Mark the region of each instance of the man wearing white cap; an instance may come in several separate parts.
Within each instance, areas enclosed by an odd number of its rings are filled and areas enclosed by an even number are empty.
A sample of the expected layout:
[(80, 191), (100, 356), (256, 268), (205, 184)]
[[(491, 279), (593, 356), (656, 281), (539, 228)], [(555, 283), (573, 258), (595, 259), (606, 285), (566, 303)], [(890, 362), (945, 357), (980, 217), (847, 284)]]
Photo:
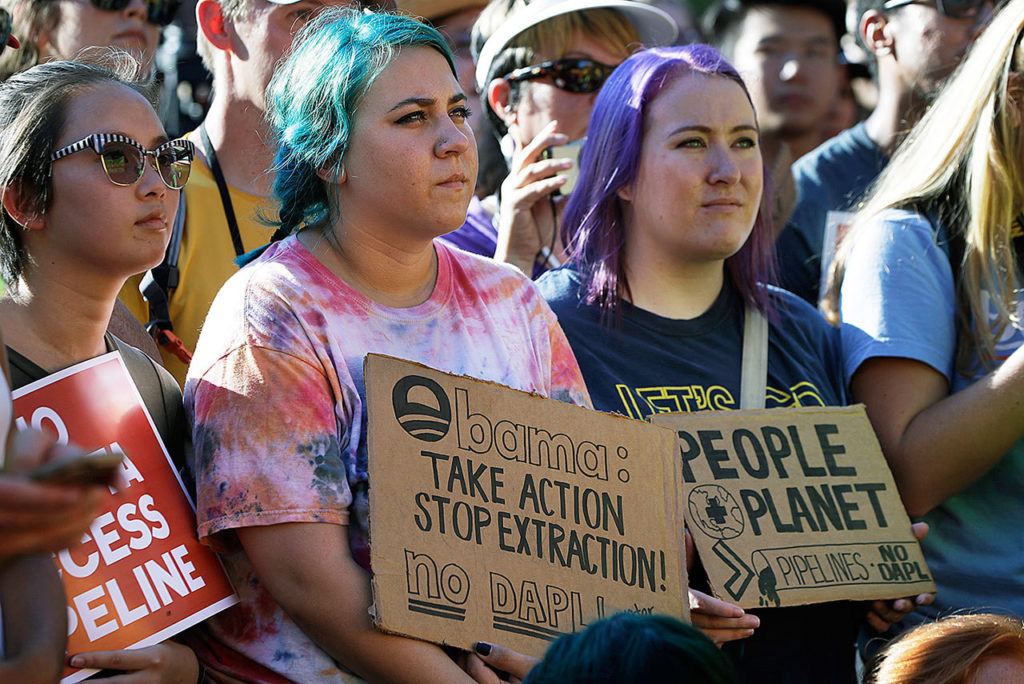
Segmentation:
[[(186, 136), (197, 146), (197, 156), (188, 188), (182, 194), (185, 211), (178, 210), (183, 224), (173, 232), (166, 262), (151, 272), (151, 278), (142, 275), (129, 280), (120, 297), (136, 317), (147, 323), (161, 347), (164, 364), (181, 384), (207, 312), (222, 284), (236, 271), (235, 258), (268, 242), (274, 230), (259, 222), (260, 211), (273, 216), (269, 202), (273, 174), (269, 173), (276, 150), (265, 125), (265, 93), (275, 67), (291, 45), (295, 33), (323, 7), (339, 5), (365, 5), (361, 0), (200, 0), (196, 6), (199, 53), (213, 77), (213, 99), (204, 124)], [(394, 9), (393, 0), (367, 1), (365, 6)], [(140, 284), (147, 294), (145, 300), (140, 292)]]
[(583, 140), (598, 89), (616, 66), (638, 47), (671, 44), (678, 32), (674, 21), (661, 10), (629, 0), (541, 0), (517, 6), (484, 43), (477, 58), (476, 79), (485, 113), (500, 135), (510, 170), (497, 197), (472, 202), (465, 226), (445, 237), (449, 242), (465, 249), (511, 263), (532, 275), (557, 262), (560, 250), (556, 238), (562, 191), (568, 179), (563, 173), (575, 167), (573, 159), (546, 159), (547, 150)]

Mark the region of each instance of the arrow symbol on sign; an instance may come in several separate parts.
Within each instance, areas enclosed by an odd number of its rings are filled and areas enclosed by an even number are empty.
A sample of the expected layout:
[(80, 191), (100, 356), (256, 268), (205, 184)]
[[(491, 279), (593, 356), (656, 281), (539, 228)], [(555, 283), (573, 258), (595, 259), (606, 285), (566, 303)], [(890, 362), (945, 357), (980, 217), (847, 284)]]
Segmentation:
[(753, 570), (723, 541), (719, 540), (711, 548), (733, 574), (725, 583), (724, 587), (734, 600), (740, 599), (755, 576)]

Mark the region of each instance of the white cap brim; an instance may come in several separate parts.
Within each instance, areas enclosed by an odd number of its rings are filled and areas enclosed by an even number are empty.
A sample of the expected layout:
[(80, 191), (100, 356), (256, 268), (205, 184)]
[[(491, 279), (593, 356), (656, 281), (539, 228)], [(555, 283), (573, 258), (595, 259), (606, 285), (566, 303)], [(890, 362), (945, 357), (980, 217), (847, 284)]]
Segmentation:
[(494, 59), (521, 33), (551, 18), (565, 14), (587, 10), (608, 8), (622, 12), (634, 26), (644, 47), (651, 47), (671, 44), (678, 35), (678, 28), (673, 19), (665, 12), (655, 7), (632, 0), (539, 0), (519, 8), (490, 36), (481, 49), (477, 60), (475, 76), (479, 92), (486, 92), (488, 77)]

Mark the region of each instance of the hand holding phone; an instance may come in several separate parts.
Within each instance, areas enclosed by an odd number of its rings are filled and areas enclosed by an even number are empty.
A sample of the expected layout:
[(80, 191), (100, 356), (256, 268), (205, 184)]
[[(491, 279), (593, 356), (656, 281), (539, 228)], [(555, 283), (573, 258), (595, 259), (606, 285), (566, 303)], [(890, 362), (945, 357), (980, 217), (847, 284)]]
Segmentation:
[(120, 452), (104, 452), (96, 454), (75, 453), (59, 457), (38, 466), (27, 474), (33, 481), (64, 485), (112, 485), (125, 455)]
[[(19, 554), (54, 553), (77, 541), (100, 512), (106, 496), (105, 485), (116, 477), (122, 455), (100, 454), (92, 456), (75, 447), (56, 444), (52, 435), (38, 430), (29, 429), (14, 432), (7, 456), (7, 470), (0, 471), (0, 556), (0, 565)], [(77, 474), (68, 478), (69, 471)], [(77, 459), (87, 459), (78, 464)]]

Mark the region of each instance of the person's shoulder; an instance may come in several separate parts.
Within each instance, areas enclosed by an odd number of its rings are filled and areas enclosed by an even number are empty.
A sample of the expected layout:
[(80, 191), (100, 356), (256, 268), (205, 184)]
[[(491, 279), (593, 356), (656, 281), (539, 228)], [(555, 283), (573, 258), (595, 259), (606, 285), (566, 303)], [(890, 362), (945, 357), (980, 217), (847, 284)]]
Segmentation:
[(273, 244), (259, 258), (242, 268), (228, 279), (217, 294), (204, 323), (202, 334), (205, 338), (208, 330), (217, 329), (220, 336), (239, 341), (257, 342), (274, 337), (296, 317), (296, 312), (317, 306), (316, 298), (318, 293), (336, 291), (327, 280), (326, 270), (293, 236)]
[(511, 291), (518, 289), (527, 289), (532, 292), (536, 290), (533, 282), (516, 267), (463, 249), (448, 242), (435, 239), (434, 244), (440, 258), (446, 258), (455, 279), (465, 281), (476, 291), (496, 289)]
[(111, 334), (110, 337), (125, 363), (130, 375), (142, 391), (148, 388), (152, 391), (157, 389), (164, 402), (180, 402), (182, 395), (180, 387), (176, 380), (170, 372), (141, 349)]
[(317, 280), (315, 259), (293, 236), (277, 242), (273, 243), (256, 259), (239, 270), (229, 278), (224, 287), (226, 289), (230, 287), (248, 294), (258, 292), (288, 296), (304, 289), (304, 283)]
[(866, 218), (864, 224), (855, 234), (854, 252), (873, 251), (878, 254), (896, 251), (937, 248), (940, 236), (938, 228), (923, 214), (907, 209), (888, 208), (871, 217)]
[(799, 191), (806, 193), (810, 188), (827, 193), (834, 188), (841, 188), (845, 193), (850, 186), (868, 183), (880, 172), (885, 163), (882, 153), (866, 134), (863, 124), (858, 124), (823, 143), (796, 161), (792, 168), (793, 177)]
[(536, 283), (542, 295), (556, 313), (577, 309), (580, 305), (581, 299), (582, 281), (580, 273), (571, 266), (563, 266), (545, 273)]
[(834, 329), (825, 319), (821, 312), (803, 298), (789, 291), (775, 285), (766, 285), (765, 287), (776, 314), (777, 325), (783, 328), (798, 329), (812, 335), (831, 334)]
[(835, 136), (827, 140), (794, 162), (793, 167), (795, 174), (802, 175), (814, 170), (829, 166), (838, 162), (847, 161), (852, 157), (881, 157), (881, 152), (867, 134), (864, 124), (860, 123), (839, 133)]

